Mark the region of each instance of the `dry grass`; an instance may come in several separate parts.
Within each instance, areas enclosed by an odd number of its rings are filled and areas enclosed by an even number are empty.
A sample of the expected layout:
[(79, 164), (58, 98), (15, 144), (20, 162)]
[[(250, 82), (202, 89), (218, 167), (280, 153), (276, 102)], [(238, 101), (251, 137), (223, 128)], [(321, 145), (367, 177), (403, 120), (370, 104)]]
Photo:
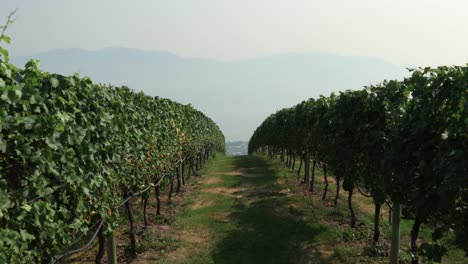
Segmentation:
[(241, 193), (245, 192), (247, 190), (244, 188), (232, 188), (218, 187), (214, 187), (216, 188), (211, 188), (203, 189), (203, 192), (226, 195), (235, 197), (240, 198), (242, 197)]
[(249, 174), (245, 172), (241, 169), (238, 169), (233, 171), (227, 172), (218, 172), (214, 174), (216, 174), (232, 176), (238, 176), (250, 178), (262, 177), (264, 175), (259, 175)]
[(190, 263), (190, 256), (193, 256), (196, 252), (201, 251), (207, 251), (212, 247), (213, 243), (213, 238), (208, 229), (198, 226), (196, 230), (192, 228), (188, 228), (182, 229), (177, 230), (177, 237), (181, 242), (182, 246), (173, 251), (166, 253), (164, 257), (167, 263)]
[(194, 210), (202, 208), (209, 207), (214, 205), (214, 202), (209, 200), (197, 200), (191, 205), (191, 209)]
[(204, 178), (199, 182), (203, 184), (212, 185), (217, 184), (223, 182), (222, 178), (214, 176), (210, 177), (208, 177)]

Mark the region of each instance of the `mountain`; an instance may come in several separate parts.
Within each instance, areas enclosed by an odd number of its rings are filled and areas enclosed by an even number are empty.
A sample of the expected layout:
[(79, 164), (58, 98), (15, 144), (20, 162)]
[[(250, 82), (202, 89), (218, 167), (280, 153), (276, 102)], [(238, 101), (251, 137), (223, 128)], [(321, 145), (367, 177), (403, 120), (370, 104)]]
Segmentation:
[(248, 153), (248, 142), (242, 141), (227, 141), (226, 144), (226, 155), (229, 156), (236, 156), (247, 155)]
[(82, 76), (91, 77), (95, 82), (112, 84), (116, 86), (124, 85), (149, 95), (169, 98), (182, 103), (191, 104), (215, 120), (225, 133), (227, 140), (248, 140), (256, 127), (270, 114), (282, 108), (292, 106), (311, 97), (316, 97), (321, 94), (328, 95), (333, 91), (361, 88), (366, 85), (378, 83), (386, 79), (401, 79), (409, 74), (403, 66), (393, 64), (377, 58), (353, 56), (343, 56), (321, 53), (303, 53), (281, 54), (241, 61), (225, 62), (196, 58), (181, 57), (168, 52), (148, 51), (127, 48), (113, 47), (93, 51), (78, 49), (57, 49), (31, 56), (12, 57), (11, 61), (18, 66), (23, 66), (31, 58), (39, 59), (43, 70), (68, 75), (78, 72)]

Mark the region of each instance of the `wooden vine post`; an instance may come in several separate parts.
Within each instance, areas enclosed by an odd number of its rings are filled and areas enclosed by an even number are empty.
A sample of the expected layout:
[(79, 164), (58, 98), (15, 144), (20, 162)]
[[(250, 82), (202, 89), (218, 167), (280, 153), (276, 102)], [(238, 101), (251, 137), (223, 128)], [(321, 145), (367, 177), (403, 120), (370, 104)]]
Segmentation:
[(104, 256), (105, 250), (105, 244), (104, 229), (105, 225), (102, 225), (98, 232), (98, 246), (99, 244), (98, 252), (96, 256), (95, 261), (96, 264), (100, 264), (102, 261), (102, 257)]
[(399, 260), (400, 237), (400, 223), (401, 207), (400, 203), (395, 203), (393, 204), (392, 225), (391, 247), (390, 262), (392, 264), (398, 264)]
[(115, 237), (114, 232), (113, 232), (109, 234), (107, 240), (107, 259), (109, 264), (117, 264), (117, 259), (116, 248)]
[[(125, 204), (126, 209), (130, 227), (129, 233), (131, 245), (130, 246), (130, 253), (132, 257), (135, 256), (136, 241), (135, 232), (134, 220), (133, 209), (131, 203), (131, 199), (129, 199)], [(124, 195), (125, 193), (124, 198), (126, 199), (132, 196), (133, 194), (125, 188)]]

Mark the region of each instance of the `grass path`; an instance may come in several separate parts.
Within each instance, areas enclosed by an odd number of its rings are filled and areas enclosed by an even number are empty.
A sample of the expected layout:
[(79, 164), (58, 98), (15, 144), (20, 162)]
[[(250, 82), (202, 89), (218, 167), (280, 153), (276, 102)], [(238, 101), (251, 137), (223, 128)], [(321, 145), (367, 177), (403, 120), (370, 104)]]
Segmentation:
[(164, 255), (157, 263), (315, 263), (332, 262), (333, 255), (327, 237), (328, 228), (313, 221), (313, 213), (308, 214), (302, 209), (307, 207), (300, 195), (293, 195), (285, 184), (285, 175), (281, 175), (281, 169), (278, 165), (262, 158), (254, 156), (252, 157), (219, 157), (209, 162), (196, 189), (184, 206), (183, 212), (179, 215), (174, 223), (174, 235), (180, 243), (177, 249)]
[[(323, 185), (321, 170), (317, 170), (315, 191), (311, 194), (305, 191), (305, 186), (298, 183), (293, 173), (277, 160), (271, 160), (263, 156), (226, 157), (221, 154), (206, 164), (201, 178), (190, 182), (190, 186), (185, 186), (194, 191), (181, 194), (179, 205), (173, 204), (176, 213), (171, 216), (170, 224), (156, 225), (157, 232), (152, 236), (156, 243), (141, 254), (131, 263), (198, 263), (202, 264), (215, 263), (333, 263), (384, 263), (388, 261), (390, 226), (386, 220), (381, 220), (382, 236), (382, 244), (377, 248), (370, 248), (373, 224), (373, 208), (371, 200), (356, 194), (353, 202), (358, 219), (358, 228), (349, 228), (349, 212), (346, 205), (346, 194), (342, 193), (338, 208), (332, 208), (335, 186), (331, 183), (328, 197), (325, 201), (321, 200)], [(409, 229), (412, 221), (402, 220), (403, 263), (409, 263)], [(465, 263), (462, 250), (454, 248), (449, 253), (450, 257), (442, 263)], [(427, 240), (431, 233), (427, 226), (421, 230), (421, 237)], [(387, 213), (383, 212), (383, 219), (387, 219)]]
[[(141, 200), (133, 200), (137, 237), (137, 257), (131, 260), (126, 253), (129, 247), (129, 228), (126, 220), (115, 232), (119, 263), (161, 263), (165, 264), (192, 263), (208, 264), (213, 263), (348, 263), (388, 263), (390, 228), (388, 221), (388, 209), (383, 208), (381, 227), (382, 234), (379, 246), (372, 246), (371, 240), (373, 227), (373, 207), (372, 200), (356, 193), (353, 202), (358, 220), (356, 228), (349, 228), (349, 211), (346, 204), (346, 193), (341, 193), (338, 208), (333, 208), (333, 200), (336, 188), (333, 179), (329, 177), (330, 184), (327, 199), (322, 200), (324, 184), (322, 171), (318, 167), (315, 180), (315, 189), (313, 193), (306, 191), (307, 187), (296, 180), (296, 173), (288, 169), (277, 159), (271, 160), (264, 156), (227, 157), (218, 154), (216, 158), (209, 160), (201, 173), (201, 177), (191, 178), (179, 193), (174, 193), (172, 203), (168, 201), (166, 190), (162, 196), (162, 215), (156, 215), (154, 194), (150, 196), (148, 211), (149, 226), (144, 229)], [(448, 237), (441, 242), (449, 248), (448, 255), (444, 257), (442, 263), (468, 263), (463, 250), (456, 246), (452, 237)], [(412, 221), (401, 219), (401, 263), (410, 263), (409, 237)], [(75, 263), (94, 263), (97, 247), (75, 256), (68, 262)], [(431, 226), (423, 225), (420, 235), (420, 243), (431, 240)]]

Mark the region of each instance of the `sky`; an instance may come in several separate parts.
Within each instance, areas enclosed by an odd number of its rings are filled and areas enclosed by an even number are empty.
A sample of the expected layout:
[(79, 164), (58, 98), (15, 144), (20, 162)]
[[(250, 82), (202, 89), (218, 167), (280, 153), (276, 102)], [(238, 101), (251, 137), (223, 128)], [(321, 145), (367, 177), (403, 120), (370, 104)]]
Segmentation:
[[(277, 54), (325, 53), (346, 56), (362, 56), (376, 58), (401, 66), (418, 67), (445, 65), (463, 65), (468, 63), (468, 1), (464, 0), (249, 0), (79, 0), (0, 0), (0, 26), (11, 11), (17, 9), (14, 22), (8, 29), (7, 35), (11, 36), (12, 44), (7, 47), (11, 56), (33, 56), (42, 52), (63, 48), (77, 48), (89, 50), (97, 50), (109, 47), (123, 47), (155, 51), (167, 51), (184, 58), (200, 58), (229, 63), (248, 61)], [(204, 111), (220, 125), (230, 140), (247, 140), (255, 127), (269, 114), (283, 107), (290, 106), (319, 92), (309, 89), (316, 84), (310, 82), (281, 84), (281, 76), (266, 76), (269, 80), (262, 81), (270, 86), (279, 85), (278, 90), (287, 90), (293, 85), (301, 88), (289, 102), (284, 95), (267, 102), (279, 101), (273, 105), (261, 104), (262, 99), (256, 99), (263, 108), (256, 109), (258, 116), (238, 107), (213, 111), (212, 97), (198, 104), (194, 97), (194, 106)], [(357, 75), (359, 86), (370, 84), (365, 81), (374, 78), (366, 71), (363, 75)], [(235, 83), (231, 81), (219, 88), (238, 90), (232, 87)], [(168, 97), (186, 104), (177, 94)], [(145, 89), (139, 84), (134, 84), (133, 89)], [(243, 79), (235, 85), (247, 86)], [(310, 76), (311, 72), (304, 72), (303, 76)], [(247, 119), (251, 119), (251, 125), (246, 125)], [(333, 82), (332, 76), (328, 85)]]
[(247, 59), (279, 53), (300, 52), (324, 52), (342, 55), (353, 55), (379, 57), (395, 64), (425, 66), (464, 64), (468, 61), (468, 0), (321, 0), (192, 0), (98, 0), (65, 1), (61, 0), (0, 0), (0, 18), (5, 19), (10, 10), (18, 9), (15, 22), (8, 31), (14, 43), (9, 49), (12, 55), (30, 55), (57, 48), (71, 48), (98, 49), (111, 46), (118, 46), (151, 50), (166, 50), (182, 56), (206, 58), (227, 61)]

